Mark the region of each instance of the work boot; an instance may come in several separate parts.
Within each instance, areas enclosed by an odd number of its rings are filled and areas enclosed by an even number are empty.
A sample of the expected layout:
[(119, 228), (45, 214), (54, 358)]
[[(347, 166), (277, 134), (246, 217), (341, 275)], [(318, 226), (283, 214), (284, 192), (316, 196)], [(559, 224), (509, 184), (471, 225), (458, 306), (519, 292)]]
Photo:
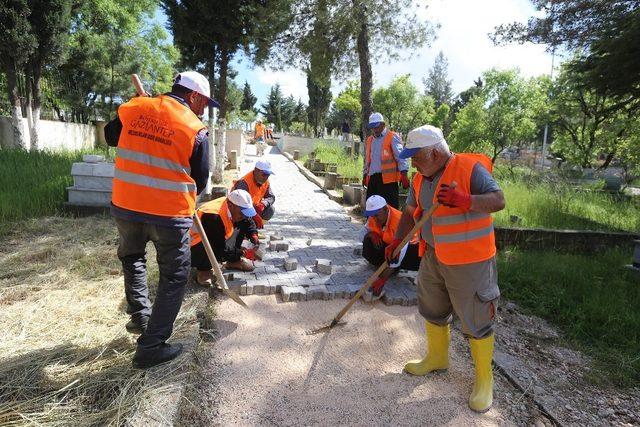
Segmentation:
[(205, 286), (207, 287), (212, 285), (213, 281), (213, 274), (211, 270), (203, 271), (198, 270), (196, 276), (196, 282), (198, 285)]
[(485, 412), (489, 410), (492, 405), (493, 395), (493, 387), (494, 383), (492, 371), (492, 360), (494, 348), (494, 334), (481, 339), (469, 338), (472, 358), (475, 366), (475, 379), (473, 389), (469, 399), (469, 407), (476, 412)]
[(242, 258), (237, 261), (231, 262), (227, 261), (225, 265), (225, 269), (230, 270), (237, 270), (245, 272), (250, 272), (254, 270), (254, 266), (252, 262), (244, 258)]
[(447, 369), (449, 365), (448, 350), (450, 339), (450, 325), (440, 326), (426, 321), (427, 352), (425, 356), (422, 360), (412, 360), (405, 365), (404, 370), (413, 375), (421, 376), (433, 371)]
[(126, 330), (130, 333), (140, 335), (146, 330), (149, 318), (148, 316), (142, 316), (136, 319), (132, 318), (125, 326)]
[(134, 368), (145, 369), (167, 362), (174, 359), (183, 351), (183, 344), (171, 344), (163, 343), (151, 349), (142, 349), (138, 347), (133, 358), (132, 364)]

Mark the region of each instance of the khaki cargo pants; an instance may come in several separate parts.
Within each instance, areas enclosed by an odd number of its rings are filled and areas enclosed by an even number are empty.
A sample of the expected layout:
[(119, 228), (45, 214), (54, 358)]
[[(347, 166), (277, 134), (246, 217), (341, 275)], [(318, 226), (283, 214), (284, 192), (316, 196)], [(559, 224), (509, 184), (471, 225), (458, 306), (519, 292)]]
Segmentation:
[(435, 250), (428, 244), (427, 249), (420, 264), (418, 275), (418, 300), (419, 312), (427, 321), (439, 325), (445, 325), (451, 323), (454, 311), (461, 320), (463, 333), (468, 336), (479, 339), (490, 335), (493, 331), (493, 321), (500, 293), (497, 282), (497, 271), (495, 257), (485, 261), (471, 264), (450, 266), (441, 263), (436, 259)]

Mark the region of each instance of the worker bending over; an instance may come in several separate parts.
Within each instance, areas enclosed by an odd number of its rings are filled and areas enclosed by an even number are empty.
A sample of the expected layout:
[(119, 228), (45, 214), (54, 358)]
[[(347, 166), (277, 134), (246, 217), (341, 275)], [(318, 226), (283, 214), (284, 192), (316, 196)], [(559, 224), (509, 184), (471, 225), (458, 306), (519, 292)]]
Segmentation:
[(400, 156), (412, 159), (412, 164), (417, 170), (394, 240), (386, 249), (386, 258), (391, 261), (393, 251), (418, 220), (436, 203), (440, 205), (420, 231), (422, 256), (418, 276), (418, 304), (420, 314), (426, 319), (427, 351), (424, 359), (407, 362), (403, 370), (415, 376), (449, 368), (448, 350), (450, 339), (450, 325), (454, 311), (461, 320), (463, 333), (469, 339), (472, 358), (475, 366), (475, 381), (469, 400), (470, 409), (479, 412), (487, 411), (492, 406), (493, 392), (492, 360), (494, 345), (494, 316), (500, 294), (497, 279), (495, 238), (491, 213), (502, 210), (505, 205), (503, 193), (492, 176), (492, 163), (486, 155), (465, 153), (455, 154), (451, 152), (439, 128), (426, 125), (409, 132), (406, 145)]
[(274, 174), (269, 161), (263, 160), (259, 160), (256, 164), (254, 169), (233, 184), (232, 190), (240, 189), (248, 192), (251, 196), (252, 202), (257, 214), (253, 218), (258, 228), (263, 228), (263, 221), (268, 221), (274, 216), (274, 211), (275, 196), (268, 181), (270, 175)]
[[(365, 214), (368, 219), (361, 232), (361, 238), (363, 242), (363, 257), (374, 266), (379, 267), (385, 260), (385, 248), (393, 242), (402, 213), (398, 210), (388, 205), (384, 198), (378, 195), (373, 195), (367, 199)], [(402, 250), (398, 262), (392, 266), (385, 269), (371, 287), (372, 300), (377, 300), (385, 294), (383, 288), (388, 278), (398, 269), (403, 269), (417, 271), (420, 263), (418, 239), (416, 235)]]
[[(243, 271), (253, 271), (254, 267), (252, 262), (258, 258), (255, 252), (259, 244), (257, 228), (251, 218), (256, 215), (249, 194), (243, 190), (234, 190), (226, 197), (215, 199), (205, 203), (198, 208), (196, 212), (201, 221), (206, 234), (218, 262), (222, 263), (226, 261), (225, 268)], [(200, 235), (194, 226), (191, 230), (191, 265), (197, 269), (196, 281), (199, 285), (210, 285), (213, 277), (211, 264), (207, 255)], [(254, 247), (246, 249), (241, 246), (245, 237)]]

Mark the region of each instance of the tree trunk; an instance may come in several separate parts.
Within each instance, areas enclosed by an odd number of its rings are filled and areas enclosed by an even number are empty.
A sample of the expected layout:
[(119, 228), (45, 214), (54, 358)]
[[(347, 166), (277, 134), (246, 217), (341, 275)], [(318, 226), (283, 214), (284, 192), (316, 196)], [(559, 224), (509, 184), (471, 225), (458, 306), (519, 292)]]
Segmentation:
[(369, 48), (368, 20), (364, 4), (359, 0), (353, 0), (353, 3), (357, 18), (360, 23), (360, 29), (357, 38), (357, 47), (360, 70), (360, 74), (361, 92), (360, 96), (361, 106), (361, 116), (362, 122), (361, 127), (362, 135), (361, 150), (364, 150), (364, 145), (368, 132), (368, 120), (373, 110), (372, 101), (372, 72)]
[(8, 67), (5, 69), (7, 77), (7, 88), (9, 100), (11, 104), (12, 120), (12, 129), (14, 137), (14, 145), (22, 149), (28, 149), (27, 135), (25, 135), (24, 128), (22, 121), (22, 109), (19, 91), (17, 84), (17, 78), (15, 64), (12, 60)]
[[(212, 108), (208, 108), (208, 119), (207, 123), (209, 147), (209, 177), (206, 186), (201, 195), (206, 197), (211, 195), (212, 191), (212, 173), (216, 160), (216, 153), (215, 146), (216, 142), (215, 121), (215, 112)], [(210, 97), (215, 100), (215, 77), (217, 49), (213, 44), (212, 49), (211, 56), (208, 62), (208, 78), (210, 85)]]
[(228, 103), (227, 100), (227, 81), (229, 62), (231, 56), (227, 49), (221, 49), (220, 73), (219, 86), (219, 102), (221, 106), (219, 110), (218, 127), (216, 134), (216, 161), (213, 173), (213, 181), (216, 183), (221, 183), (223, 179), (223, 174), (226, 164), (226, 115)]
[(31, 94), (30, 106), (31, 116), (29, 127), (31, 143), (31, 150), (36, 150), (40, 149), (39, 134), (39, 123), (41, 111), (42, 96), (41, 85), (41, 67), (36, 64), (30, 64), (31, 68), (31, 77), (27, 82), (27, 92)]

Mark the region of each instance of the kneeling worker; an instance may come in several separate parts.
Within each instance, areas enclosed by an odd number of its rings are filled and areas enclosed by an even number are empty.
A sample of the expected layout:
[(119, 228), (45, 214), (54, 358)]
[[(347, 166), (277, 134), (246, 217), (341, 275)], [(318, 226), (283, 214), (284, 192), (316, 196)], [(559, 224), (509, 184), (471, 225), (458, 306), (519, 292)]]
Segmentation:
[[(367, 198), (365, 214), (368, 219), (361, 232), (361, 237), (363, 241), (363, 256), (368, 262), (377, 267), (385, 261), (385, 248), (393, 242), (402, 213), (398, 210), (387, 204), (384, 198), (378, 195), (374, 195)], [(401, 251), (398, 262), (391, 264), (389, 268), (385, 269), (371, 287), (373, 301), (381, 298), (384, 294), (383, 288), (387, 280), (398, 268), (417, 271), (419, 267), (420, 260), (417, 235)]]
[[(255, 252), (259, 244), (257, 228), (251, 218), (256, 215), (250, 196), (245, 190), (234, 190), (226, 197), (222, 197), (205, 203), (196, 210), (212, 248), (218, 262), (226, 261), (225, 268), (246, 271), (252, 271), (254, 267), (251, 261), (258, 259)], [(191, 230), (191, 265), (197, 269), (196, 281), (202, 285), (210, 285), (213, 276), (211, 265), (200, 236), (194, 225)], [(244, 250), (241, 245), (245, 235), (255, 247)], [(234, 233), (234, 229), (238, 229), (239, 233)]]
[(494, 346), (494, 316), (500, 294), (497, 279), (495, 238), (491, 213), (502, 210), (505, 205), (503, 193), (493, 177), (491, 160), (483, 154), (465, 153), (454, 154), (450, 150), (439, 128), (426, 125), (409, 132), (406, 145), (400, 156), (411, 159), (417, 170), (394, 240), (385, 250), (388, 261), (394, 249), (413, 226), (435, 203), (439, 205), (420, 231), (423, 255), (418, 274), (418, 311), (426, 319), (427, 351), (424, 359), (407, 362), (403, 370), (413, 375), (425, 375), (433, 371), (447, 369), (449, 364), (450, 325), (454, 311), (461, 320), (463, 333), (469, 340), (471, 353), (475, 368), (475, 381), (468, 405), (473, 411), (484, 412), (491, 407), (493, 399), (492, 359)]
[(263, 221), (267, 221), (273, 217), (275, 211), (273, 205), (275, 202), (275, 196), (268, 181), (270, 175), (275, 174), (272, 170), (270, 162), (265, 160), (261, 160), (256, 163), (255, 168), (233, 184), (232, 190), (244, 190), (250, 194), (257, 215), (253, 218), (258, 228), (263, 228)]

